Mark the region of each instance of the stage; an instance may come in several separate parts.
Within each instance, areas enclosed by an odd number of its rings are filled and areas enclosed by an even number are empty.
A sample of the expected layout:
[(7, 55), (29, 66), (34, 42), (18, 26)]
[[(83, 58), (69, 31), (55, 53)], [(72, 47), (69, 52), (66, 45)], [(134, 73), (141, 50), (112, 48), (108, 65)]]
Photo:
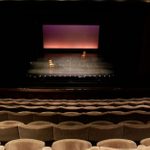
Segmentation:
[(107, 80), (108, 79), (112, 78), (114, 75), (113, 69), (111, 65), (102, 60), (102, 59), (98, 54), (94, 53), (88, 53), (84, 51), (82, 52), (84, 53), (51, 53), (47, 54), (43, 57), (38, 59), (35, 61), (30, 62), (30, 68), (28, 72), (28, 78), (39, 81), (54, 82), (57, 84), (59, 82), (64, 83), (62, 82), (69, 83), (88, 83), (86, 82), (90, 83), (94, 81), (96, 82), (103, 79)]

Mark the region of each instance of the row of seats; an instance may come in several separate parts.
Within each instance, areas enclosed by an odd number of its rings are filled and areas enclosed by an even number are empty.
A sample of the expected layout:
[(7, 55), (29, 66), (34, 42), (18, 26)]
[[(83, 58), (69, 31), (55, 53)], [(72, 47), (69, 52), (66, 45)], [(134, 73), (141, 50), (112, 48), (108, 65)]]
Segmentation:
[(51, 141), (63, 139), (69, 139), (67, 138), (75, 139), (73, 138), (88, 140), (94, 142), (98, 142), (96, 141), (112, 138), (123, 138), (132, 140), (136, 141), (140, 141), (141, 139), (150, 137), (150, 124), (144, 124), (140, 122), (136, 121), (131, 121), (114, 124), (111, 122), (105, 121), (101, 121), (93, 122), (88, 124), (84, 124), (80, 122), (71, 121), (63, 122), (56, 124), (50, 122), (42, 121), (30, 122), (32, 123), (25, 124), (21, 122), (17, 121), (3, 121), (1, 122), (0, 123), (0, 141), (5, 142), (16, 139), (23, 138), (28, 138), (41, 140), (46, 142)]
[(80, 106), (78, 107), (87, 106), (105, 106), (110, 105), (110, 106), (131, 105), (149, 105), (150, 103), (150, 98), (132, 98), (126, 99), (124, 98), (107, 99), (97, 99), (79, 100), (77, 99), (73, 100), (67, 100), (63, 99), (59, 100), (55, 99), (36, 99), (38, 98), (30, 99), (26, 99), (8, 98), (0, 98), (0, 105), (6, 105), (4, 104), (11, 105), (27, 105), (32, 106), (30, 105), (36, 106), (40, 105), (41, 106)]
[(80, 100), (63, 100), (41, 99), (22, 99), (8, 98), (2, 99), (1, 97), (0, 102), (0, 110), (4, 110), (16, 112), (21, 111), (27, 111), (40, 112), (44, 111), (61, 112), (80, 112), (78, 113), (93, 111), (101, 112), (116, 111), (126, 111), (124, 112), (132, 111), (141, 110), (149, 112), (150, 106), (150, 98), (137, 98), (123, 99), (119, 98), (115, 99), (100, 99)]
[(10, 105), (10, 106), (14, 105), (18, 105), (35, 106), (65, 106), (63, 107), (72, 106), (84, 107), (89, 106), (114, 106), (129, 105), (133, 106), (140, 105), (150, 105), (150, 98), (133, 98), (125, 99), (121, 98), (111, 99), (97, 99), (79, 100), (67, 100), (63, 99), (59, 100), (55, 99), (56, 100), (50, 99), (24, 99), (6, 98), (0, 98), (0, 105)]
[(116, 123), (127, 120), (138, 120), (147, 123), (149, 121), (150, 116), (150, 112), (149, 111), (145, 111), (136, 110), (132, 111), (126, 111), (128, 112), (120, 111), (113, 111), (101, 112), (97, 111), (83, 112), (64, 112), (66, 113), (58, 112), (54, 112), (50, 111), (46, 112), (40, 112), (22, 111), (18, 112), (4, 111), (0, 111), (0, 121), (9, 120), (15, 120), (20, 121), (24, 123), (28, 123), (34, 121), (42, 120), (44, 121), (48, 121), (53, 123), (57, 123), (65, 121), (73, 121), (71, 120), (78, 121), (84, 123), (89, 123), (93, 121), (104, 120), (110, 121), (114, 123)]
[(150, 147), (150, 138), (146, 138), (148, 139), (143, 139), (140, 141), (140, 145), (137, 145), (134, 141), (126, 139), (109, 139), (100, 141), (96, 143), (96, 146), (93, 146), (92, 143), (86, 140), (76, 139), (66, 139), (55, 141), (49, 146), (45, 146), (45, 144), (44, 142), (40, 140), (30, 139), (18, 139), (7, 142), (4, 146), (0, 146), (0, 150), (39, 150), (119, 150), (123, 149), (128, 150), (148, 150)]
[(42, 106), (42, 105), (37, 106), (19, 105), (8, 105), (4, 104), (6, 105), (0, 105), (0, 109), (3, 110), (20, 111), (18, 110), (30, 111), (34, 111), (38, 112), (41, 111), (45, 111), (62, 112), (73, 111), (80, 112), (97, 111), (103, 112), (112, 111), (123, 111), (140, 110), (144, 110), (148, 111), (150, 109), (150, 105), (138, 105), (134, 106), (130, 105), (112, 106), (107, 105), (103, 106)]

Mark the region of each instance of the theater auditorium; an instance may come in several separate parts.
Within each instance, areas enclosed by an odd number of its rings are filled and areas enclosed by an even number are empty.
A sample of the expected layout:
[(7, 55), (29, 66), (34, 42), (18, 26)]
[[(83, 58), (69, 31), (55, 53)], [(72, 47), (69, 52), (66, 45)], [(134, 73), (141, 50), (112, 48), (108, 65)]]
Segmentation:
[(119, 150), (123, 149), (128, 150), (150, 150), (150, 0), (42, 0), (1, 0), (0, 3), (0, 107), (0, 150)]

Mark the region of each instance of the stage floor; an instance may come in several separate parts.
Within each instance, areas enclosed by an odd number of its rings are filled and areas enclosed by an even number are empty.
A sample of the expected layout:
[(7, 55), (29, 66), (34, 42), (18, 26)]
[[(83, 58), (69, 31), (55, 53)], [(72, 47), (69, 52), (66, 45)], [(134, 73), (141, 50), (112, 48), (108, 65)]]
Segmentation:
[(103, 61), (97, 54), (93, 53), (86, 54), (74, 53), (60, 53), (58, 54), (54, 53), (52, 54), (48, 54), (44, 57), (43, 58), (39, 58), (37, 61), (31, 62), (30, 63), (30, 68), (28, 72), (29, 75), (48, 76), (51, 77), (93, 77), (110, 76), (113, 74), (113, 70), (111, 65)]

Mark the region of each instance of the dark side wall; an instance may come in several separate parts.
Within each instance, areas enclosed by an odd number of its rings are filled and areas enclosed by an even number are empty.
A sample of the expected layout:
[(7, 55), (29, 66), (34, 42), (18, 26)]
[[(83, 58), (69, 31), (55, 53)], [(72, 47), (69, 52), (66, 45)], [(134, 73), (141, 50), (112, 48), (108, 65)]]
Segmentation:
[(49, 2), (31, 2), (1, 2), (0, 5), (0, 65), (1, 69), (0, 78), (1, 86), (19, 85), (25, 78), (26, 71), (27, 71), (29, 62), (36, 59), (44, 53), (42, 49), (42, 24), (100, 24), (100, 42), (99, 40), (100, 49), (99, 50), (107, 61), (113, 64), (116, 76), (116, 81), (119, 86), (124, 85), (129, 86), (143, 83), (142, 79), (149, 73), (148, 69), (150, 64), (149, 57), (149, 25), (149, 5), (141, 2), (136, 3), (102, 2), (83, 2), (79, 1), (73, 2), (61, 2), (57, 1)]

